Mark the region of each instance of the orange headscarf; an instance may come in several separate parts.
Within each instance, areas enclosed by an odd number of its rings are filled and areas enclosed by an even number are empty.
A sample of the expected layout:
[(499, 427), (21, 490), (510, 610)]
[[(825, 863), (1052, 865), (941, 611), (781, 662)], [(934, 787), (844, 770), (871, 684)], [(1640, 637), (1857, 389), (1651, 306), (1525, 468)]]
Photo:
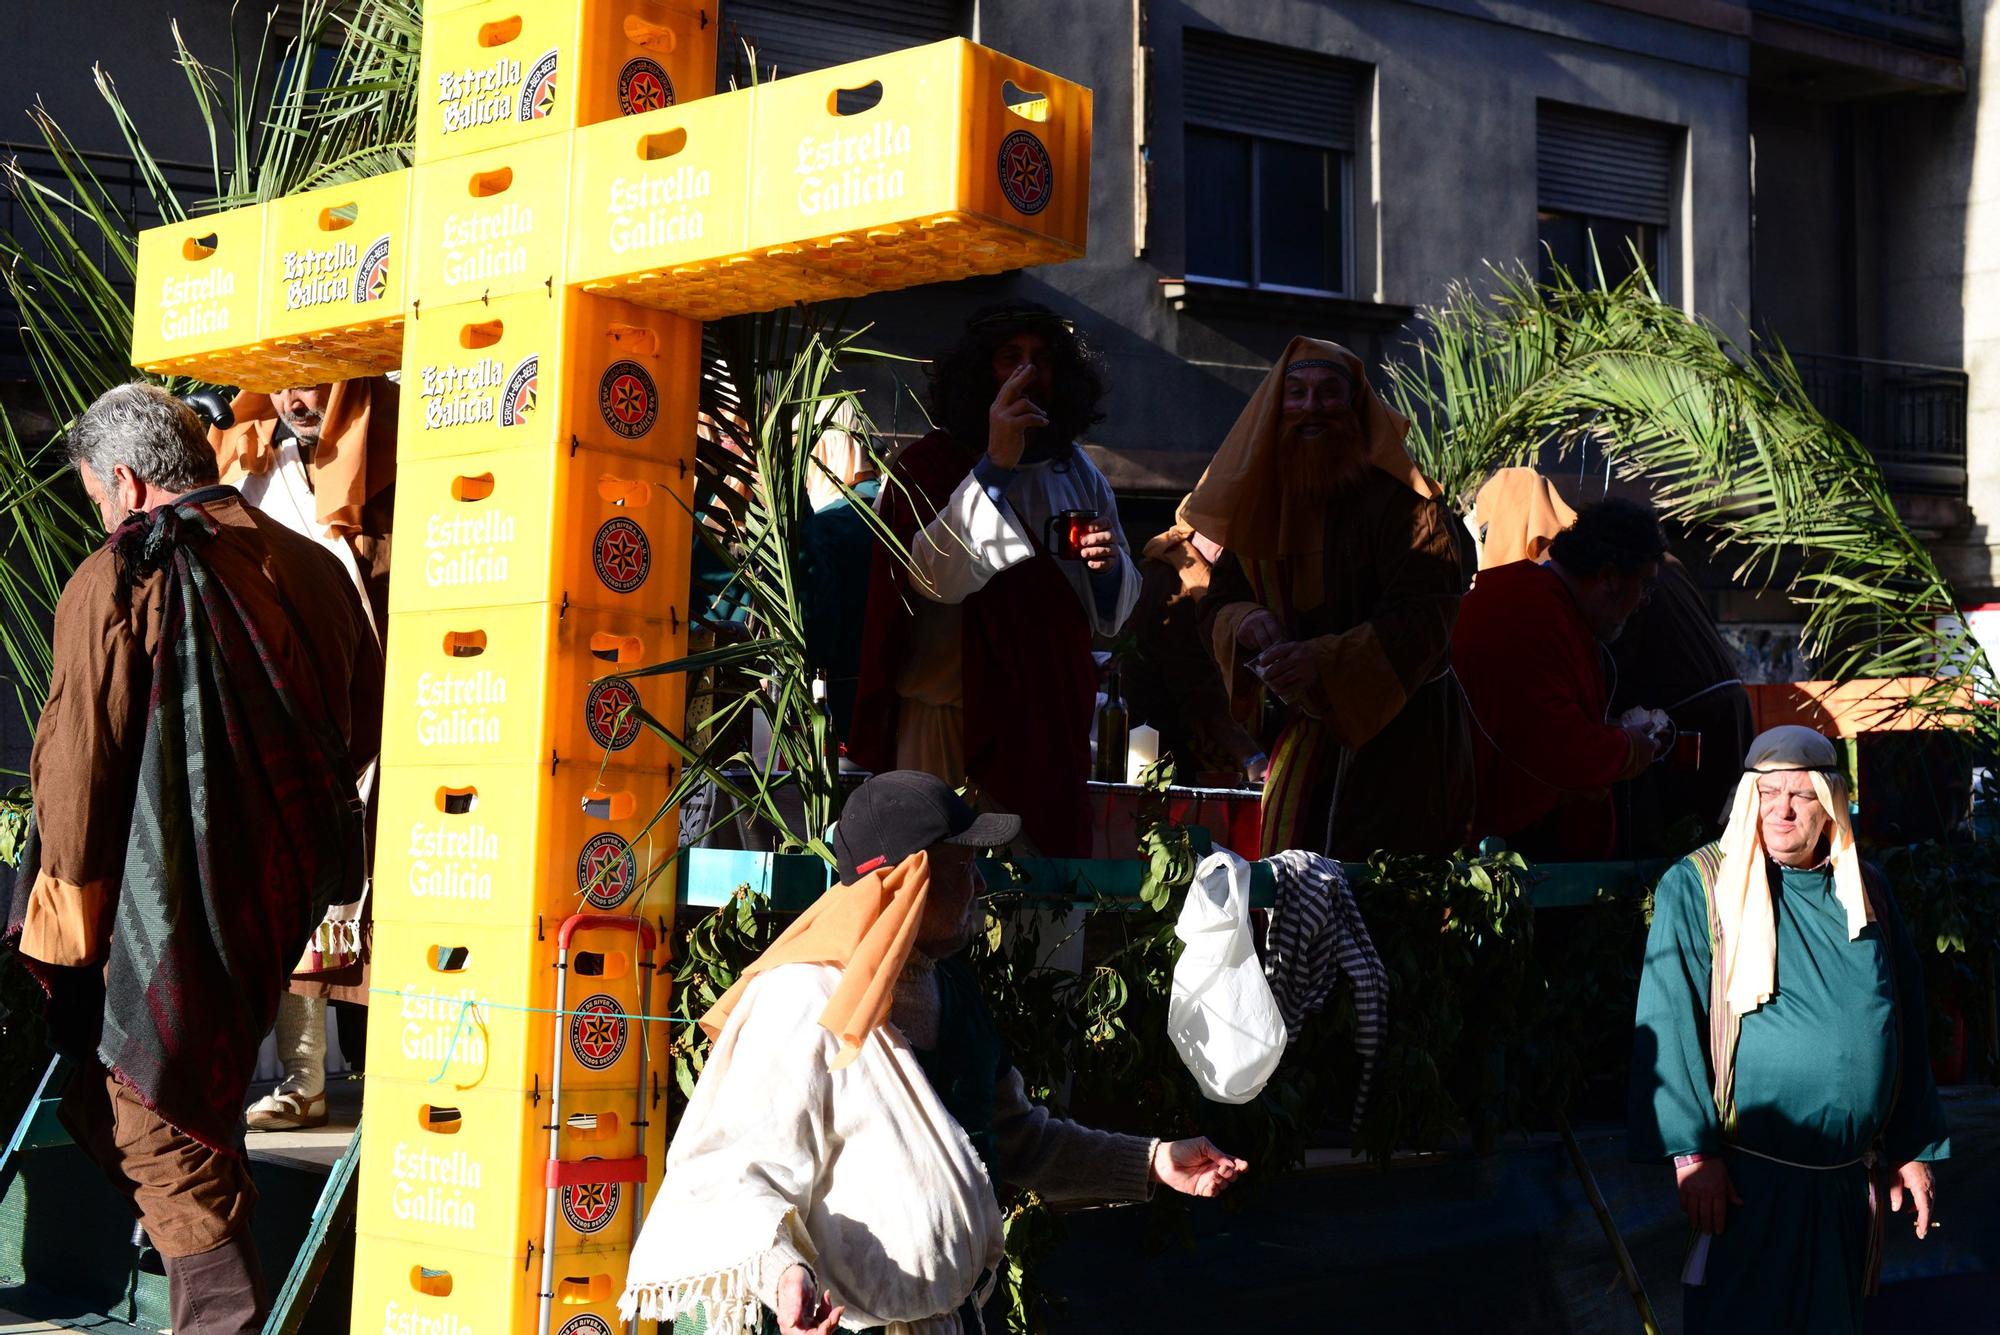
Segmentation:
[(1478, 491), (1473, 510), (1474, 528), (1484, 528), (1479, 561), (1482, 570), (1523, 560), (1542, 561), (1554, 536), (1574, 523), (1577, 516), (1557, 492), (1552, 483), (1531, 467), (1511, 467), (1498, 470)]
[[(319, 445), (308, 467), (314, 491), (316, 515), (331, 537), (360, 533), (363, 506), (395, 481), (398, 393), (396, 385), (380, 376), (333, 383), (326, 406)], [(242, 475), (268, 473), (277, 458), (273, 440), (278, 417), (270, 395), (244, 390), (231, 402), (236, 424), (225, 430), (211, 429), (209, 436), (223, 480)]]
[(841, 968), (842, 978), (821, 1015), (820, 1024), (839, 1038), (841, 1047), (830, 1066), (837, 1070), (853, 1062), (867, 1036), (888, 1017), (898, 979), (907, 962), (920, 926), (929, 883), (929, 854), (920, 850), (893, 868), (871, 873), (854, 884), (834, 886), (800, 916), (766, 951), (753, 961), (698, 1023), (714, 1039), (755, 975), (794, 962), (828, 964)]
[(1423, 496), (1437, 498), (1441, 490), (1421, 473), (1402, 445), (1410, 423), (1381, 400), (1369, 384), (1364, 363), (1349, 350), (1332, 343), (1300, 336), (1293, 338), (1247, 404), (1182, 509), (1180, 518), (1200, 533), (1243, 558), (1262, 559), (1313, 554), (1323, 549), (1326, 514), (1324, 504), (1298, 504), (1277, 457), (1286, 368), (1301, 360), (1332, 360), (1346, 368), (1355, 381), (1355, 401), (1367, 462)]

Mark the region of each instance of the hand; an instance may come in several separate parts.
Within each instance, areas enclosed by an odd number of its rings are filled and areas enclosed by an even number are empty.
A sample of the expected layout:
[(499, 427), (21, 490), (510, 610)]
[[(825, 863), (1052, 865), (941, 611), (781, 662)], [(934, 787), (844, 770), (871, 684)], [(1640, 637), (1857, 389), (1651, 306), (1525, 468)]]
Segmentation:
[(1238, 644), (1255, 655), (1284, 640), (1287, 634), (1282, 622), (1267, 609), (1259, 608), (1245, 617), (1238, 627), (1236, 635)]
[(1169, 1142), (1161, 1140), (1154, 1149), (1150, 1173), (1152, 1180), (1183, 1194), (1202, 1197), (1213, 1197), (1225, 1190), (1248, 1168), (1248, 1162), (1225, 1154), (1204, 1136)]
[(1622, 726), (1631, 743), (1631, 752), (1626, 771), (1634, 773), (1641, 772), (1658, 757), (1659, 741), (1648, 722), (1634, 722)]
[(1296, 642), (1284, 642), (1265, 650), (1258, 661), (1258, 672), (1265, 684), (1289, 704), (1301, 705), (1318, 681), (1316, 657), (1309, 645)]
[(794, 1264), (785, 1271), (779, 1281), (777, 1318), (781, 1335), (835, 1335), (844, 1307), (833, 1306), (830, 1292), (816, 1292), (811, 1271), (804, 1265)]
[(1025, 387), (1033, 367), (1032, 362), (1022, 361), (1003, 382), (989, 410), (989, 435), (987, 453), (996, 466), (1011, 469), (1018, 466), (1026, 447), (1026, 436), (1029, 429), (1046, 426), (1049, 419), (1041, 408), (1025, 397)]
[(1246, 779), (1253, 785), (1261, 786), (1267, 778), (1269, 767), (1268, 756), (1261, 751), (1243, 761), (1243, 768)]
[(1723, 1232), (1728, 1205), (1742, 1205), (1727, 1171), (1725, 1162), (1719, 1157), (1710, 1157), (1698, 1163), (1676, 1167), (1676, 1177), (1682, 1209), (1696, 1231), (1720, 1236)]
[(1920, 1240), (1926, 1237), (1932, 1225), (1931, 1213), (1935, 1199), (1933, 1178), (1928, 1165), (1920, 1161), (1911, 1161), (1898, 1168), (1895, 1181), (1890, 1185), (1889, 1200), (1891, 1213), (1901, 1213), (1906, 1191), (1911, 1199), (1915, 1216), (1914, 1230)]
[(1079, 546), (1081, 558), (1088, 569), (1096, 573), (1111, 568), (1117, 563), (1118, 548), (1110, 528), (1102, 523), (1093, 522), (1085, 528)]

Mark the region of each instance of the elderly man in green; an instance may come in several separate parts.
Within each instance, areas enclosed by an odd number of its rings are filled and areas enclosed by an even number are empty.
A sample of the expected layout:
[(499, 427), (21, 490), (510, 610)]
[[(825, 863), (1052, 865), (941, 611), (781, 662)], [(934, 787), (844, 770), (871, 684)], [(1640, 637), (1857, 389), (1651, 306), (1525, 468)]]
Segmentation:
[(1673, 1160), (1681, 1203), (1695, 1234), (1683, 1273), (1685, 1330), (1691, 1335), (1737, 1332), (1860, 1335), (1863, 1300), (1879, 1270), (1883, 1197), (1893, 1212), (1910, 1203), (1919, 1239), (1934, 1226), (1930, 1162), (1948, 1155), (1945, 1123), (1929, 1065), (1921, 965), (1880, 875), (1860, 863), (1850, 824), (1848, 791), (1833, 743), (1806, 727), (1779, 727), (1754, 739), (1725, 836), (1675, 865), (1659, 884), (1637, 1007), (1630, 1135), (1635, 1160)]

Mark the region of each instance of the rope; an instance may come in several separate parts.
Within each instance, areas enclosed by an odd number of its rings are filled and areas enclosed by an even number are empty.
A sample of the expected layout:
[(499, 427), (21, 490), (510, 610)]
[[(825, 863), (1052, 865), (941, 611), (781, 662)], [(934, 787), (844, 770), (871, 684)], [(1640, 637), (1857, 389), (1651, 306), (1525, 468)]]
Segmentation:
[(453, 1062), (468, 1019), (476, 1007), (486, 1010), (565, 1017), (589, 1014), (629, 1021), (640, 1021), (643, 1027), (644, 1023), (693, 1024), (699, 1022), (693, 1018), (614, 1011), (584, 1011), (510, 1005), (468, 997), (452, 997), (431, 993), (408, 992), (403, 990), (370, 987), (370, 995), (457, 1005), (458, 1011), (449, 1045), (437, 1073), (424, 1083), (435, 1084), (442, 1080)]

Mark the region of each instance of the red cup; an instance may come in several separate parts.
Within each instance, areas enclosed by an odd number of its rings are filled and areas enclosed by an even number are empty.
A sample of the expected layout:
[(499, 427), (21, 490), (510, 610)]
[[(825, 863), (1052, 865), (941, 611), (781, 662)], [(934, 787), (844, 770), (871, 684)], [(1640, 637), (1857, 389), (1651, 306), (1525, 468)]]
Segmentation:
[(1056, 512), (1049, 518), (1045, 532), (1045, 545), (1050, 554), (1059, 559), (1075, 561), (1083, 559), (1083, 544), (1099, 513), (1093, 509), (1073, 509)]

